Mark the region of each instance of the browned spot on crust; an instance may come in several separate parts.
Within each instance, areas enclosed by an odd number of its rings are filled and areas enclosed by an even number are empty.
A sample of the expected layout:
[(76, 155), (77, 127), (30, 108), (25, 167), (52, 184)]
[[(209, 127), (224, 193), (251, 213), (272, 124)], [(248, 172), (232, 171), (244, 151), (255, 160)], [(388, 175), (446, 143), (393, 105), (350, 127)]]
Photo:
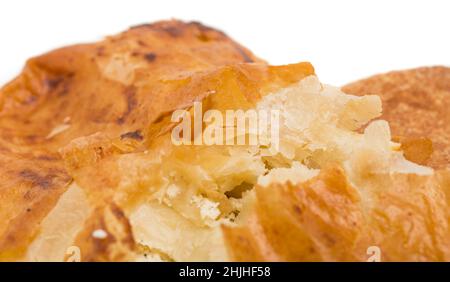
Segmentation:
[(137, 40), (138, 45), (142, 47), (148, 47), (146, 43), (142, 40)]
[(127, 106), (126, 110), (122, 115), (117, 121), (118, 124), (123, 124), (129, 115), (137, 105), (136, 93), (136, 89), (133, 87), (129, 87), (124, 91), (125, 99), (126, 97)]
[[(74, 74), (72, 73), (67, 73), (65, 74), (49, 77), (44, 80), (44, 84), (48, 92), (52, 93), (56, 93), (59, 96), (63, 96), (69, 92), (70, 88), (69, 89), (72, 77), (73, 78)], [(34, 101), (36, 97), (34, 97), (33, 100)]]
[(254, 63), (254, 61), (247, 53), (242, 47), (237, 44), (235, 44), (235, 47), (236, 49), (240, 54), (246, 63)]
[(294, 205), (294, 210), (297, 214), (301, 215), (302, 214), (302, 210), (298, 205)]
[(48, 161), (55, 161), (60, 159), (60, 157), (56, 155), (40, 155), (36, 157), (37, 160)]
[(155, 53), (151, 52), (146, 54), (145, 53), (144, 58), (145, 58), (147, 62), (151, 62), (155, 61), (156, 57), (157, 57)]
[(196, 21), (193, 21), (188, 24), (191, 25), (196, 26), (200, 31), (207, 32), (214, 32), (219, 34), (223, 36), (228, 36), (222, 31), (205, 25), (200, 22)]
[(54, 176), (50, 175), (44, 176), (44, 177), (28, 169), (25, 169), (19, 173), (19, 177), (20, 177), (31, 184), (33, 186), (38, 186), (43, 188), (44, 189), (50, 188), (52, 184), (52, 180)]
[(143, 139), (143, 138), (142, 134), (140, 130), (136, 130), (138, 131), (129, 132), (121, 135), (121, 139), (133, 139), (138, 141), (142, 141)]
[(101, 46), (97, 48), (96, 51), (96, 55), (100, 57), (104, 56), (105, 54), (105, 47), (103, 46)]
[(169, 26), (167, 27), (163, 27), (161, 28), (171, 36), (174, 37), (178, 37), (182, 35), (183, 33), (183, 29), (176, 26)]
[(64, 80), (64, 77), (60, 77), (62, 76), (58, 77), (52, 78), (47, 78), (45, 81), (45, 83), (49, 90), (51, 91), (58, 87)]

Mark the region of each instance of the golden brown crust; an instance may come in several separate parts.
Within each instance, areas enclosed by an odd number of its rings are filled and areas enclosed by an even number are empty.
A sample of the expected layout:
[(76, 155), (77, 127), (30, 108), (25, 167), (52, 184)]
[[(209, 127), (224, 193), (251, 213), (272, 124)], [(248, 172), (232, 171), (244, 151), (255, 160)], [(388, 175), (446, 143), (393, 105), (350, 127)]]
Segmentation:
[(344, 92), (357, 95), (366, 95), (371, 93), (380, 95), (383, 102), (383, 115), (381, 118), (389, 121), (394, 136), (399, 136), (409, 138), (421, 138), (426, 137), (432, 140), (433, 144), (434, 152), (427, 164), (435, 168), (448, 168), (450, 163), (450, 116), (447, 111), (450, 106), (450, 68), (444, 67), (425, 67), (411, 70), (391, 72), (386, 74), (382, 74), (347, 85), (342, 88)]
[[(312, 66), (307, 63), (278, 67), (269, 67), (260, 59), (221, 32), (195, 22), (187, 23), (173, 20), (138, 26), (118, 35), (110, 37), (98, 43), (79, 45), (63, 48), (29, 60), (19, 76), (0, 90), (0, 182), (2, 208), (0, 214), (0, 256), (0, 260), (13, 260), (22, 257), (28, 246), (39, 233), (40, 223), (52, 209), (73, 180), (84, 190), (93, 207), (109, 207), (117, 188), (120, 172), (114, 159), (116, 155), (144, 150), (145, 145), (151, 145), (156, 137), (167, 132), (170, 122), (166, 115), (176, 109), (190, 107), (194, 101), (203, 100), (211, 107), (223, 109), (252, 106), (263, 95), (276, 88), (286, 86), (314, 73)], [(85, 228), (79, 239), (89, 260), (118, 259), (102, 251), (97, 253), (97, 246), (88, 235), (102, 217), (102, 212), (95, 212), (89, 221), (93, 223)]]
[[(369, 247), (377, 247), (381, 252), (381, 261), (448, 261), (450, 257), (450, 220), (448, 171), (439, 172), (434, 177), (409, 174), (385, 175), (375, 176), (367, 187), (356, 187), (350, 184), (343, 170), (338, 167), (331, 167), (322, 170), (318, 176), (304, 183), (294, 185), (290, 183), (282, 184), (272, 184), (267, 187), (256, 187), (257, 204), (251, 221), (258, 224), (247, 224), (243, 227), (224, 229), (228, 250), (236, 261), (255, 261), (366, 261), (370, 258)], [(257, 246), (248, 243), (257, 242)], [(242, 248), (250, 252), (241, 252)]]
[[(150, 191), (156, 184), (160, 163), (154, 162), (152, 148), (166, 149), (161, 137), (167, 137), (171, 126), (169, 113), (178, 108), (190, 108), (194, 101), (202, 100), (205, 110), (211, 108), (222, 110), (253, 107), (261, 97), (315, 73), (310, 63), (302, 63), (277, 67), (269, 66), (222, 33), (197, 23), (167, 21), (132, 28), (128, 31), (95, 44), (67, 47), (30, 60), (20, 76), (0, 90), (0, 180), (1, 202), (0, 221), (7, 223), (0, 226), (0, 260), (20, 259), (32, 240), (39, 234), (40, 223), (54, 207), (71, 182), (77, 182), (93, 210), (73, 242), (80, 248), (82, 261), (114, 261), (131, 259), (137, 248), (125, 210), (155, 191)], [(411, 260), (449, 260), (449, 229), (450, 177), (446, 171), (437, 172), (435, 176), (403, 175), (368, 175), (366, 186), (353, 186), (340, 166), (323, 169), (320, 175), (302, 184), (275, 184), (256, 188), (256, 204), (247, 224), (239, 227), (223, 226), (225, 242), (234, 261), (362, 261), (367, 259), (366, 251), (369, 246), (379, 246), (384, 261)], [(431, 149), (428, 140), (402, 139), (402, 150), (417, 162), (425, 162)], [(96, 238), (95, 231), (106, 234), (105, 238)]]
[(223, 66), (249, 62), (264, 63), (260, 59), (221, 32), (197, 23), (185, 23), (178, 21), (167, 21), (132, 28), (128, 31), (95, 44), (79, 45), (63, 48), (29, 60), (19, 76), (0, 90), (0, 192), (1, 198), (0, 223), (0, 260), (20, 257), (39, 230), (39, 224), (55, 205), (61, 194), (65, 192), (72, 179), (57, 151), (76, 138), (102, 132), (108, 137), (114, 138), (131, 136), (130, 132), (143, 131), (163, 113), (183, 105), (187, 105), (195, 99), (208, 93), (193, 91), (179, 90), (181, 86), (188, 84), (192, 77), (199, 76)]

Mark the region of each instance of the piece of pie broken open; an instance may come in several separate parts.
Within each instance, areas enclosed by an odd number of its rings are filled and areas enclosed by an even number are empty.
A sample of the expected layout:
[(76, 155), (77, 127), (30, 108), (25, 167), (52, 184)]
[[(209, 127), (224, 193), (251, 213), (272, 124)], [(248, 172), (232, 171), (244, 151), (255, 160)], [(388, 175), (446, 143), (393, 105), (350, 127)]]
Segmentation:
[[(310, 63), (302, 63), (283, 66), (269, 66), (220, 32), (196, 23), (169, 21), (136, 27), (99, 43), (67, 47), (30, 60), (20, 76), (0, 90), (0, 221), (0, 260), (52, 261), (66, 260), (72, 247), (79, 248), (82, 261), (367, 261), (367, 250), (374, 246), (380, 249), (382, 261), (450, 261), (450, 174), (413, 163), (405, 159), (399, 145), (391, 140), (388, 122), (371, 120), (381, 115), (381, 101), (378, 96), (352, 96), (319, 82)], [(174, 146), (171, 141), (171, 113), (178, 109), (190, 110), (196, 101), (201, 101), (204, 110), (253, 109), (280, 110), (280, 148), (275, 152), (263, 146), (232, 145), (228, 146)]]

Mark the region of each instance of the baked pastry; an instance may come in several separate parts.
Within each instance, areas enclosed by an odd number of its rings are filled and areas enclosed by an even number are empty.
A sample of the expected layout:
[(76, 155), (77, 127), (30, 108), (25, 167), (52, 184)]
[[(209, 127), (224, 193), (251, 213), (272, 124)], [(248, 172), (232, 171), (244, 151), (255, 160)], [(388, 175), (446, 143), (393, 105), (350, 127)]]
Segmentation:
[[(139, 130), (143, 130), (163, 113), (184, 104), (188, 104), (200, 96), (194, 91), (171, 91), (192, 78), (198, 79), (189, 83), (193, 87), (196, 83), (200, 88), (201, 72), (216, 71), (219, 66), (248, 62), (263, 62), (247, 50), (220, 32), (196, 23), (185, 24), (177, 21), (170, 21), (135, 27), (122, 34), (108, 38), (97, 44), (78, 45), (54, 51), (28, 61), (22, 73), (0, 90), (0, 156), (1, 207), (0, 212), (0, 257), (7, 259), (21, 256), (42, 227), (42, 221), (57, 204), (59, 199), (67, 190), (73, 179), (66, 168), (58, 150), (69, 144), (71, 140), (101, 132), (106, 136), (116, 137), (125, 142), (137, 142), (144, 138)], [(67, 235), (71, 232), (69, 226), (54, 230)], [(199, 73), (198, 78), (192, 77), (191, 73)], [(71, 213), (62, 215), (62, 221)], [(158, 81), (157, 86), (153, 86), (153, 81)]]
[[(30, 60), (20, 76), (0, 90), (0, 165), (1, 221), (7, 223), (0, 227), (0, 259), (5, 260), (50, 261), (68, 260), (76, 249), (82, 261), (363, 261), (368, 259), (367, 251), (374, 247), (380, 249), (382, 261), (419, 260), (431, 261), (450, 260), (450, 186), (448, 173), (414, 163), (404, 158), (400, 145), (392, 141), (388, 123), (382, 120), (370, 122), (381, 115), (381, 99), (375, 95), (359, 97), (345, 94), (337, 88), (320, 84), (309, 62), (282, 66), (270, 66), (220, 32), (196, 23), (167, 21), (136, 27), (98, 43), (68, 47)], [(271, 118), (270, 128), (278, 128), (279, 138), (276, 143), (236, 144), (238, 138), (266, 140), (269, 132), (247, 130), (241, 133), (222, 125), (214, 128), (237, 132), (224, 144), (196, 143), (195, 123), (181, 136), (194, 144), (174, 144), (173, 133), (179, 122), (173, 122), (174, 111), (195, 115), (198, 102), (204, 111), (214, 110), (221, 115), (233, 110), (279, 113), (277, 125)]]
[(377, 93), (383, 101), (383, 114), (381, 118), (389, 121), (393, 135), (401, 142), (407, 158), (420, 163), (428, 165), (434, 168), (449, 168), (450, 160), (450, 117), (447, 112), (450, 105), (450, 68), (437, 66), (438, 67), (426, 67), (409, 70), (399, 71), (378, 75), (343, 86), (343, 92), (356, 95), (364, 95), (368, 93)]

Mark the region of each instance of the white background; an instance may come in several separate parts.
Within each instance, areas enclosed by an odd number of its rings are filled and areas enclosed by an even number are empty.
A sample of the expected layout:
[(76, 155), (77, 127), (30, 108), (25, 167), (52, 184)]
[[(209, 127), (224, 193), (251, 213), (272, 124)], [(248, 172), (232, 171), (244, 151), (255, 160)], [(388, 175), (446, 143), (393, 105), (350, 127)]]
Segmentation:
[(273, 64), (284, 64), (310, 60), (314, 64), (317, 73), (323, 82), (339, 85), (380, 72), (429, 65), (450, 65), (450, 1), (443, 0), (409, 1), (396, 0), (358, 1), (343, 0), (337, 1), (286, 1), (282, 0), (270, 1), (235, 0), (205, 1), (141, 1), (135, 0), (107, 1), (79, 0), (75, 1), (53, 0), (28, 1), (18, 0), (0, 0), (0, 84), (7, 82), (19, 72), (27, 58), (69, 44), (99, 40), (104, 36), (122, 31), (133, 25), (164, 19), (174, 18), (200, 21), (224, 31), (258, 55)]

